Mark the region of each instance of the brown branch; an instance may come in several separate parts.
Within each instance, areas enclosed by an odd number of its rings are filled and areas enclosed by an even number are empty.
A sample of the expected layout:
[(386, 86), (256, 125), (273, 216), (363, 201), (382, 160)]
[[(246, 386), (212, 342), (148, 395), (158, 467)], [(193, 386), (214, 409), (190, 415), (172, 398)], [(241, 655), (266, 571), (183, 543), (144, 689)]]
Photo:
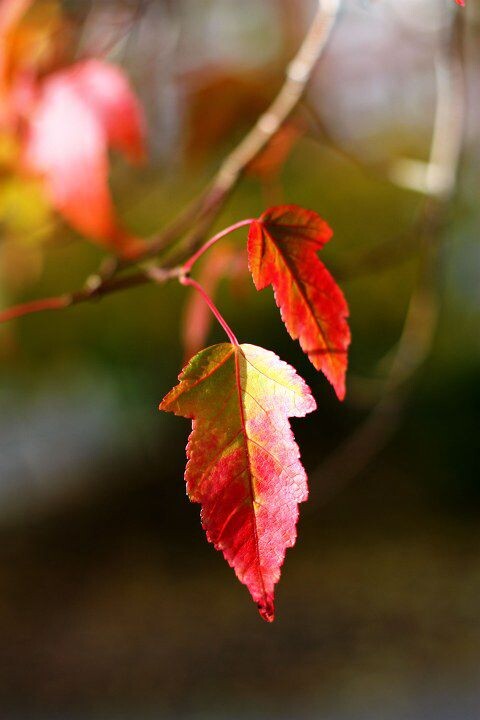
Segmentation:
[(172, 262), (182, 262), (188, 254), (196, 250), (214, 219), (238, 183), (247, 166), (257, 157), (280, 129), (297, 107), (304, 93), (319, 59), (329, 40), (342, 0), (318, 0), (318, 10), (299, 50), (288, 66), (286, 72), (286, 79), (278, 94), (264, 114), (261, 115), (255, 125), (223, 162), (214, 178), (197, 199), (194, 200), (168, 228), (151, 242), (142, 259), (154, 257), (163, 251), (193, 223), (198, 227), (187, 237)]
[(50, 310), (57, 310), (64, 309), (70, 305), (70, 296), (66, 295), (61, 295), (61, 296), (46, 298), (17, 305), (0, 312), (0, 323), (5, 323), (23, 316)]
[(166, 269), (159, 267), (151, 267), (129, 275), (109, 278), (98, 282), (98, 276), (92, 276), (87, 282), (84, 288), (76, 292), (32, 301), (17, 305), (0, 312), (0, 324), (31, 314), (53, 310), (61, 310), (76, 305), (95, 300), (114, 293), (150, 283), (162, 284), (172, 279), (179, 277), (182, 271), (181, 267)]
[[(217, 173), (202, 193), (187, 206), (163, 231), (153, 238), (144, 252), (131, 261), (123, 261), (116, 258), (108, 258), (99, 273), (86, 282), (86, 288), (74, 293), (18, 306), (0, 313), (0, 323), (43, 309), (59, 309), (102, 297), (114, 292), (150, 282), (158, 282), (158, 275), (165, 271), (162, 282), (177, 276), (176, 267), (186, 261), (200, 246), (208, 229), (239, 181), (245, 169), (271, 140), (297, 107), (329, 38), (342, 0), (318, 0), (318, 9), (302, 44), (296, 55), (287, 68), (285, 82), (268, 109), (258, 120), (252, 129), (222, 163)], [(187, 235), (176, 250), (175, 255), (152, 272), (148, 270), (118, 278), (118, 273), (138, 265), (162, 253), (183, 236), (192, 225), (195, 230)]]

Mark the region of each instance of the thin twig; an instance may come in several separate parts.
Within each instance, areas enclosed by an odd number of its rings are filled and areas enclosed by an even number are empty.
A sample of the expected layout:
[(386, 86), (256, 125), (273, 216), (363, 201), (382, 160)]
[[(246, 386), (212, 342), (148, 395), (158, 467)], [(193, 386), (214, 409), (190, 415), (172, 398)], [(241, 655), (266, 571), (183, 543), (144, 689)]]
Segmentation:
[[(130, 261), (123, 261), (116, 258), (107, 259), (100, 271), (88, 280), (85, 288), (77, 292), (60, 296), (67, 307), (91, 300), (128, 288), (155, 281), (153, 275), (165, 272), (164, 281), (178, 276), (178, 266), (183, 264), (199, 249), (208, 230), (247, 167), (271, 140), (297, 107), (330, 36), (341, 4), (341, 0), (318, 0), (318, 8), (311, 25), (297, 54), (287, 68), (285, 82), (271, 105), (241, 142), (225, 159), (216, 175), (199, 197), (193, 200), (163, 231), (153, 238), (144, 252)], [(195, 229), (179, 244), (173, 257), (158, 267), (124, 276), (117, 276), (120, 272), (136, 267), (162, 253), (183, 236), (191, 226)], [(0, 323), (16, 317), (28, 314), (29, 303), (11, 308), (0, 313)], [(54, 299), (50, 298), (45, 301), (47, 309), (53, 309)], [(42, 301), (38, 301), (36, 312), (41, 311)]]
[(179, 277), (182, 271), (181, 266), (169, 269), (148, 267), (130, 275), (110, 278), (98, 282), (98, 276), (93, 276), (88, 279), (84, 288), (76, 292), (32, 301), (17, 305), (0, 312), (0, 324), (28, 315), (45, 311), (60, 310), (91, 301), (100, 299), (111, 294), (150, 283), (162, 284), (172, 279)]
[(285, 123), (297, 107), (304, 93), (319, 59), (329, 39), (339, 11), (341, 0), (319, 0), (317, 12), (297, 54), (287, 67), (285, 81), (278, 94), (264, 114), (260, 116), (252, 129), (222, 163), (216, 175), (206, 188), (164, 232), (151, 241), (141, 259), (153, 257), (164, 251), (168, 246), (192, 224), (196, 227), (191, 235), (186, 237), (175, 258), (175, 263), (180, 262), (182, 254), (189, 256), (199, 247), (206, 232), (234, 189), (248, 165), (257, 157)]
[(187, 276), (180, 276), (180, 283), (186, 286), (190, 286), (196, 289), (205, 301), (212, 313), (225, 332), (230, 342), (234, 345), (238, 347), (239, 343), (234, 333), (226, 321), (223, 317), (213, 301), (201, 284), (192, 278)]
[(199, 258), (221, 239), (238, 229), (251, 225), (254, 219), (250, 218), (235, 223), (224, 229), (212, 237), (199, 248), (193, 254), (183, 265), (183, 270), (185, 274), (189, 273)]

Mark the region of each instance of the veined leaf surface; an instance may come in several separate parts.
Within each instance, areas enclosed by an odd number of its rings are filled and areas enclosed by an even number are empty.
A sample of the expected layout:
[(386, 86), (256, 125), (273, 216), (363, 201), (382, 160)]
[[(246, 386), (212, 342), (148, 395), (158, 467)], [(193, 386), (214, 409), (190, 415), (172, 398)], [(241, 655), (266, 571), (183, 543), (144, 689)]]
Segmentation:
[(286, 205), (269, 208), (250, 227), (248, 238), (249, 265), (256, 288), (260, 290), (271, 284), (274, 289), (275, 299), (287, 329), (293, 339), (298, 339), (302, 348), (317, 370), (321, 370), (333, 386), (340, 400), (345, 397), (345, 378), (348, 360), (347, 351), (350, 341), (350, 331), (347, 323), (348, 307), (342, 292), (324, 265), (317, 257), (317, 253), (332, 237), (332, 230), (318, 214), (295, 205)]
[(316, 405), (308, 387), (292, 368), (273, 353), (253, 345), (224, 343), (204, 349), (192, 359), (179, 376), (179, 383), (162, 401), (159, 408), (193, 420), (193, 426), (187, 447), (186, 483), (189, 499), (202, 505), (201, 518), (208, 540), (221, 551), (241, 582), (247, 586), (263, 618), (270, 622), (274, 620), (274, 587), (279, 579), (286, 549), (295, 544), (299, 502), (307, 500), (308, 492), (306, 476), (288, 419), (293, 416), (300, 417), (314, 410)]

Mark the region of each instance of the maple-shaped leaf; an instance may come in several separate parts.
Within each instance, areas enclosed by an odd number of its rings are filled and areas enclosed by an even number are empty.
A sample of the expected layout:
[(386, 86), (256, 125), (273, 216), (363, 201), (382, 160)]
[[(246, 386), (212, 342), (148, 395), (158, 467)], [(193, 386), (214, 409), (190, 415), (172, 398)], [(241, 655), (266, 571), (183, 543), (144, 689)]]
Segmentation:
[(261, 290), (269, 285), (273, 286), (276, 301), (287, 329), (293, 339), (298, 339), (302, 348), (316, 368), (322, 371), (333, 386), (339, 399), (343, 399), (345, 395), (345, 378), (348, 360), (347, 351), (350, 341), (350, 331), (347, 323), (348, 307), (342, 292), (317, 255), (318, 251), (332, 238), (332, 230), (318, 214), (295, 205), (285, 205), (270, 208), (251, 224), (248, 236), (249, 267), (257, 290)]
[(300, 417), (314, 410), (316, 405), (308, 387), (292, 368), (271, 352), (249, 344), (236, 345), (223, 343), (204, 349), (192, 359), (179, 376), (179, 383), (162, 401), (159, 408), (193, 420), (193, 428), (187, 446), (188, 461), (185, 475), (189, 499), (202, 504), (201, 517), (208, 540), (221, 551), (241, 582), (247, 586), (264, 619), (270, 622), (274, 619), (274, 587), (278, 580), (286, 549), (295, 543), (299, 503), (307, 499), (308, 492), (306, 476), (289, 423), (288, 417)]
[(116, 217), (108, 184), (109, 161), (108, 148), (113, 147), (121, 150), (136, 161), (143, 156), (143, 124), (139, 105), (125, 77), (119, 69), (100, 61), (87, 60), (47, 76), (40, 88), (39, 98), (32, 112), (24, 155), (25, 166), (43, 178), (47, 194), (52, 204), (76, 230), (124, 255), (134, 255), (141, 245), (141, 241), (132, 238), (121, 226)]

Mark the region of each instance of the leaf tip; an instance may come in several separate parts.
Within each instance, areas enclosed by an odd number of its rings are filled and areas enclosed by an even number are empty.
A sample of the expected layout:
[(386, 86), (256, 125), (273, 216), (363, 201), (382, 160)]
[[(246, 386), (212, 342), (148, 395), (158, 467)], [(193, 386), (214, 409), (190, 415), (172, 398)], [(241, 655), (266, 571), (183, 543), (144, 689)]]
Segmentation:
[(273, 599), (268, 598), (264, 601), (259, 602), (257, 605), (260, 615), (265, 622), (272, 623), (274, 620), (274, 606)]
[(346, 392), (346, 388), (345, 379), (343, 378), (342, 380), (334, 384), (334, 389), (336, 394), (339, 401), (342, 402), (345, 400)]

